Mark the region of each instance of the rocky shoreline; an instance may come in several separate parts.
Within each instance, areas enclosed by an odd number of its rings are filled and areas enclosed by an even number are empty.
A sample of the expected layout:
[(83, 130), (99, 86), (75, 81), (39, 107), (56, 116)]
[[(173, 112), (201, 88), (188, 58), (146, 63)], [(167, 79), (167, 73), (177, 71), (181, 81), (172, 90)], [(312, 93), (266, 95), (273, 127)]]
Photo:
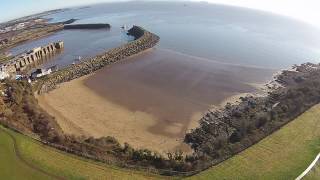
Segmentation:
[(259, 97), (250, 96), (242, 97), (240, 103), (232, 105), (229, 102), (223, 109), (209, 112), (200, 119), (200, 126), (187, 133), (184, 141), (191, 146), (194, 151), (194, 157), (198, 157), (192, 163), (200, 165), (196, 169), (204, 170), (225, 160), (255, 144), (279, 129), (283, 126), (290, 122), (309, 109), (320, 102), (320, 90), (319, 92), (320, 83), (319, 79), (320, 73), (320, 64), (304, 63), (306, 64), (296, 65), (292, 69), (284, 70), (276, 74), (273, 81), (267, 84), (267, 95)]
[(133, 41), (119, 47), (110, 50), (102, 54), (101, 54), (75, 65), (69, 66), (43, 78), (38, 80), (38, 81), (35, 85), (36, 89), (39, 94), (45, 93), (55, 89), (58, 84), (69, 81), (87, 75), (104, 67), (104, 66), (112, 64), (122, 60), (128, 57), (136, 54), (153, 47), (159, 42), (160, 38), (156, 35), (138, 26), (133, 26), (133, 28), (129, 30), (129, 35), (134, 36), (136, 40)]

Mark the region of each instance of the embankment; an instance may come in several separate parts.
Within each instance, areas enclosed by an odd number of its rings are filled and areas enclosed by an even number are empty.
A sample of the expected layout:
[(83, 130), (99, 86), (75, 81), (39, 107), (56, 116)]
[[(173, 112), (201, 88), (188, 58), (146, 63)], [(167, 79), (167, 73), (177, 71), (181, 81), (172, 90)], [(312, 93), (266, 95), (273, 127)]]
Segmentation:
[(158, 42), (160, 38), (156, 35), (138, 26), (134, 26), (129, 32), (132, 32), (129, 34), (134, 36), (136, 40), (135, 40), (117, 48), (112, 49), (102, 54), (84, 61), (76, 65), (70, 66), (63, 69), (39, 80), (35, 87), (38, 91), (39, 94), (47, 92), (56, 88), (56, 85), (65, 82), (87, 75), (107, 65), (115, 63), (135, 54), (139, 53), (147, 49), (154, 47)]
[(64, 25), (64, 29), (107, 29), (111, 28), (110, 24), (74, 24), (70, 25)]

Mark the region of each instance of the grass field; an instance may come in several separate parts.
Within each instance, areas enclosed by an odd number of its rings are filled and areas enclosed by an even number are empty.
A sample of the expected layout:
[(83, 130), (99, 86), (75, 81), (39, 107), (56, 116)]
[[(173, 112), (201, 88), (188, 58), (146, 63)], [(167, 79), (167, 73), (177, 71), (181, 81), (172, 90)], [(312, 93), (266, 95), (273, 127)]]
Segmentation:
[[(197, 175), (188, 179), (293, 179), (306, 169), (320, 150), (320, 105), (317, 105), (292, 122), (270, 136), (250, 148), (228, 160)], [(57, 175), (66, 179), (158, 179), (163, 177), (133, 171), (125, 170), (97, 163), (73, 156), (42, 145), (26, 137), (6, 129), (0, 127), (0, 175), (1, 179), (22, 179), (26, 180), (30, 179), (41, 180), (56, 178), (51, 175)], [(310, 173), (306, 179), (319, 179), (319, 163), (318, 166)], [(17, 152), (21, 157), (17, 156)]]
[[(218, 165), (191, 178), (192, 179), (274, 179), (272, 180), (281, 179), (294, 179), (306, 169), (320, 151), (320, 105), (316, 105), (299, 117), (281, 129), (245, 151)], [(314, 176), (309, 179), (320, 179), (320, 176)]]
[[(63, 179), (136, 179), (155, 179), (161, 178), (145, 173), (135, 172), (104, 165), (73, 156), (42, 145), (26, 137), (3, 128), (1, 128), (0, 135), (0, 179), (4, 179), (8, 180), (12, 179), (35, 180), (57, 179), (56, 177), (52, 177), (44, 173), (29, 167), (18, 158), (15, 152), (14, 143), (14, 139), (16, 140), (17, 148), (21, 153), (23, 159), (31, 164), (50, 174), (57, 175)], [(9, 136), (9, 134), (13, 135), (13, 138)]]
[(0, 131), (0, 179), (50, 179), (50, 177), (35, 170), (29, 167), (20, 160), (16, 155), (14, 149), (14, 142), (7, 133), (6, 135), (3, 131)]

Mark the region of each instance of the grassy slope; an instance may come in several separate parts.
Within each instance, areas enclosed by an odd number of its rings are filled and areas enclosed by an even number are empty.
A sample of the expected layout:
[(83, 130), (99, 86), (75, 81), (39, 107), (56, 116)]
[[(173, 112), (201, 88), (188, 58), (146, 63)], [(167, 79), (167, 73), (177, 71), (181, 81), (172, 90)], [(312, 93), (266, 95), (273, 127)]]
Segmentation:
[[(320, 104), (312, 108), (292, 122), (270, 136), (236, 156), (218, 165), (191, 178), (192, 179), (293, 179), (295, 178), (306, 169), (320, 151)], [(311, 179), (316, 178), (313, 175)]]
[(320, 161), (318, 161), (315, 167), (311, 169), (311, 171), (306, 175), (304, 179), (307, 180), (320, 179)]
[[(140, 173), (132, 171), (119, 169), (113, 167), (100, 164), (60, 152), (54, 149), (47, 147), (19, 134), (13, 132), (9, 130), (4, 131), (11, 133), (16, 138), (19, 150), (21, 151), (23, 158), (45, 171), (65, 177), (68, 179), (140, 179), (153, 179), (158, 178), (145, 173)], [(12, 143), (12, 139), (6, 134), (2, 132), (0, 135), (0, 142), (1, 146), (0, 153), (0, 177), (8, 180), (13, 179), (39, 179), (44, 180), (50, 178), (42, 174), (22, 165), (17, 159), (14, 153), (14, 149)], [(5, 171), (1, 171), (4, 166)]]
[[(210, 169), (190, 178), (191, 179), (293, 179), (299, 175), (313, 160), (320, 150), (320, 105), (317, 105), (289, 124), (254, 146), (226, 161)], [(158, 176), (149, 176), (146, 174), (123, 170), (113, 167), (100, 164), (60, 152), (56, 150), (42, 145), (28, 138), (8, 130), (4, 130), (11, 134), (16, 138), (18, 147), (20, 150), (24, 159), (39, 167), (43, 170), (66, 177), (68, 179), (156, 179), (161, 178)], [(13, 140), (6, 134), (0, 131), (0, 177), (7, 179), (49, 179), (49, 177), (32, 169), (24, 164), (16, 157), (13, 146)], [(319, 174), (319, 166), (315, 173), (311, 174), (308, 179), (316, 179)]]
[(11, 137), (6, 134), (2, 131), (0, 131), (0, 179), (23, 179), (27, 180), (36, 179), (49, 179), (51, 178), (41, 173), (34, 170), (23, 163), (16, 155), (14, 149), (14, 143)]

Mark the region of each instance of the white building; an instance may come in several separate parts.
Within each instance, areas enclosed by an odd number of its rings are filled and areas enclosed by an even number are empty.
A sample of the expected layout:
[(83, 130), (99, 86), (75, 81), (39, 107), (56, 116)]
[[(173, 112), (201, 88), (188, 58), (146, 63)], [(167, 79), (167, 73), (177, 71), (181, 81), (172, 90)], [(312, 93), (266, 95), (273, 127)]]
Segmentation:
[(0, 80), (1, 80), (5, 79), (9, 77), (9, 74), (6, 72), (0, 71)]
[(20, 24), (16, 25), (16, 29), (19, 29), (17, 30), (22, 29), (25, 27), (25, 23), (18, 23)]

